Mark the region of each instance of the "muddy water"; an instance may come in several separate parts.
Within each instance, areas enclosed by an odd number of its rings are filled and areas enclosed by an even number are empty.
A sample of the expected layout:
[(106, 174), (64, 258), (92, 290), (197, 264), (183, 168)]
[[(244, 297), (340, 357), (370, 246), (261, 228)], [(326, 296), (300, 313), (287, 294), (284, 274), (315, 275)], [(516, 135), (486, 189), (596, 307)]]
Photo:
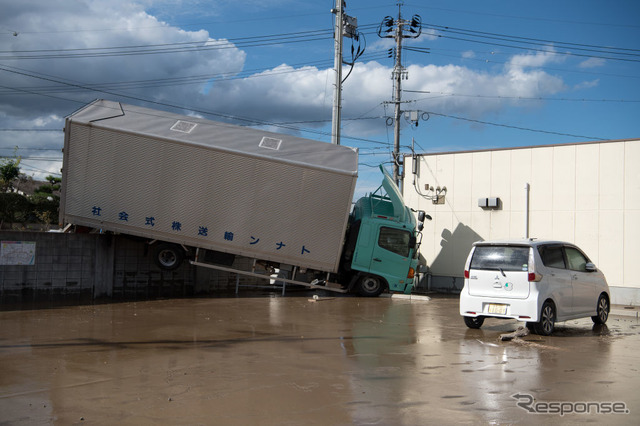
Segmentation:
[[(342, 297), (313, 302), (308, 297), (260, 297), (154, 301), (28, 311), (0, 312), (0, 424), (232, 424), (299, 425), (467, 423), (513, 424), (568, 423), (637, 424), (640, 419), (639, 369), (640, 327), (636, 318), (611, 316), (607, 327), (594, 328), (589, 319), (559, 324), (554, 337), (527, 336), (520, 342), (499, 342), (498, 335), (514, 330), (519, 323), (487, 320), (481, 330), (467, 330), (458, 314), (456, 298), (435, 298), (428, 302)], [(626, 414), (595, 414), (596, 406), (590, 406), (591, 414), (532, 414), (517, 404), (528, 399), (527, 394), (537, 403), (580, 402), (621, 402)]]

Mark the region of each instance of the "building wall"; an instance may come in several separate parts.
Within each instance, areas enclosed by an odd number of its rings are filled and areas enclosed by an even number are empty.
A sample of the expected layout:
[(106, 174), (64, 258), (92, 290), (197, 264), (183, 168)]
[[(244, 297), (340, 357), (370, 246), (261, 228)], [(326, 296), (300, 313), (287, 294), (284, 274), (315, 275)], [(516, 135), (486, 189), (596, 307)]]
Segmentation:
[[(431, 270), (430, 284), (452, 291), (460, 291), (465, 260), (472, 243), (481, 240), (525, 237), (527, 194), (524, 186), (529, 183), (529, 237), (562, 240), (578, 244), (605, 274), (612, 289), (613, 303), (640, 304), (640, 283), (632, 269), (640, 254), (640, 140), (615, 141), (506, 149), (498, 150), (420, 155), (417, 175), (407, 169), (403, 191), (406, 203), (413, 208), (427, 211), (434, 220), (425, 224), (421, 252)], [(434, 191), (424, 190), (427, 184), (431, 187), (446, 187), (443, 204), (433, 204)], [(478, 206), (478, 198), (500, 197), (499, 208), (483, 208)]]

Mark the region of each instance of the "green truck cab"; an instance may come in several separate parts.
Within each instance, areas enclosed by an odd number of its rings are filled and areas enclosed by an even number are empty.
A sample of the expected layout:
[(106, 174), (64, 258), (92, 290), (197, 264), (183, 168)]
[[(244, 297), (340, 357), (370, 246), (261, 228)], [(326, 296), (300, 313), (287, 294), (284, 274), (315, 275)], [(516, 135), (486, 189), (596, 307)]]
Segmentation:
[(405, 206), (401, 193), (388, 172), (380, 165), (384, 178), (380, 188), (357, 201), (349, 218), (349, 226), (342, 261), (343, 273), (350, 275), (350, 288), (363, 296), (377, 296), (386, 289), (392, 292), (410, 293), (413, 287), (418, 265), (419, 243), (425, 218), (431, 219), (422, 211), (418, 212), (417, 219), (409, 208)]

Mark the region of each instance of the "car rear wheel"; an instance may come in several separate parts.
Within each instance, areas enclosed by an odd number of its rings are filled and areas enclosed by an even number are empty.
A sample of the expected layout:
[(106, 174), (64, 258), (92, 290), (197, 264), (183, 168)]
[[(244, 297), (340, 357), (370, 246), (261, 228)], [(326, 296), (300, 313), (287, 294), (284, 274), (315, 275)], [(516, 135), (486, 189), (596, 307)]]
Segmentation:
[(608, 318), (609, 313), (610, 309), (609, 304), (607, 297), (603, 294), (601, 294), (598, 300), (597, 307), (597, 315), (591, 317), (592, 321), (596, 324), (605, 324)]
[(546, 301), (543, 305), (541, 311), (540, 318), (539, 322), (532, 324), (532, 331), (537, 334), (542, 335), (548, 336), (553, 332), (555, 324), (555, 309), (554, 305), (550, 301)]
[(484, 317), (480, 316), (476, 317), (472, 317), (464, 316), (464, 321), (467, 327), (471, 328), (472, 329), (478, 329), (482, 326), (484, 321)]

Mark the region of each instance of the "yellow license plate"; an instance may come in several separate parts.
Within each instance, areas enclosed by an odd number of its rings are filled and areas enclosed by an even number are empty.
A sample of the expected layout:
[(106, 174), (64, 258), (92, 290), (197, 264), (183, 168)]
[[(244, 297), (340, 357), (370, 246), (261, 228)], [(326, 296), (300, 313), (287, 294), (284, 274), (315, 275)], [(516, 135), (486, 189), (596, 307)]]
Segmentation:
[(507, 305), (499, 304), (489, 304), (488, 309), (488, 313), (492, 314), (505, 315), (507, 310)]

